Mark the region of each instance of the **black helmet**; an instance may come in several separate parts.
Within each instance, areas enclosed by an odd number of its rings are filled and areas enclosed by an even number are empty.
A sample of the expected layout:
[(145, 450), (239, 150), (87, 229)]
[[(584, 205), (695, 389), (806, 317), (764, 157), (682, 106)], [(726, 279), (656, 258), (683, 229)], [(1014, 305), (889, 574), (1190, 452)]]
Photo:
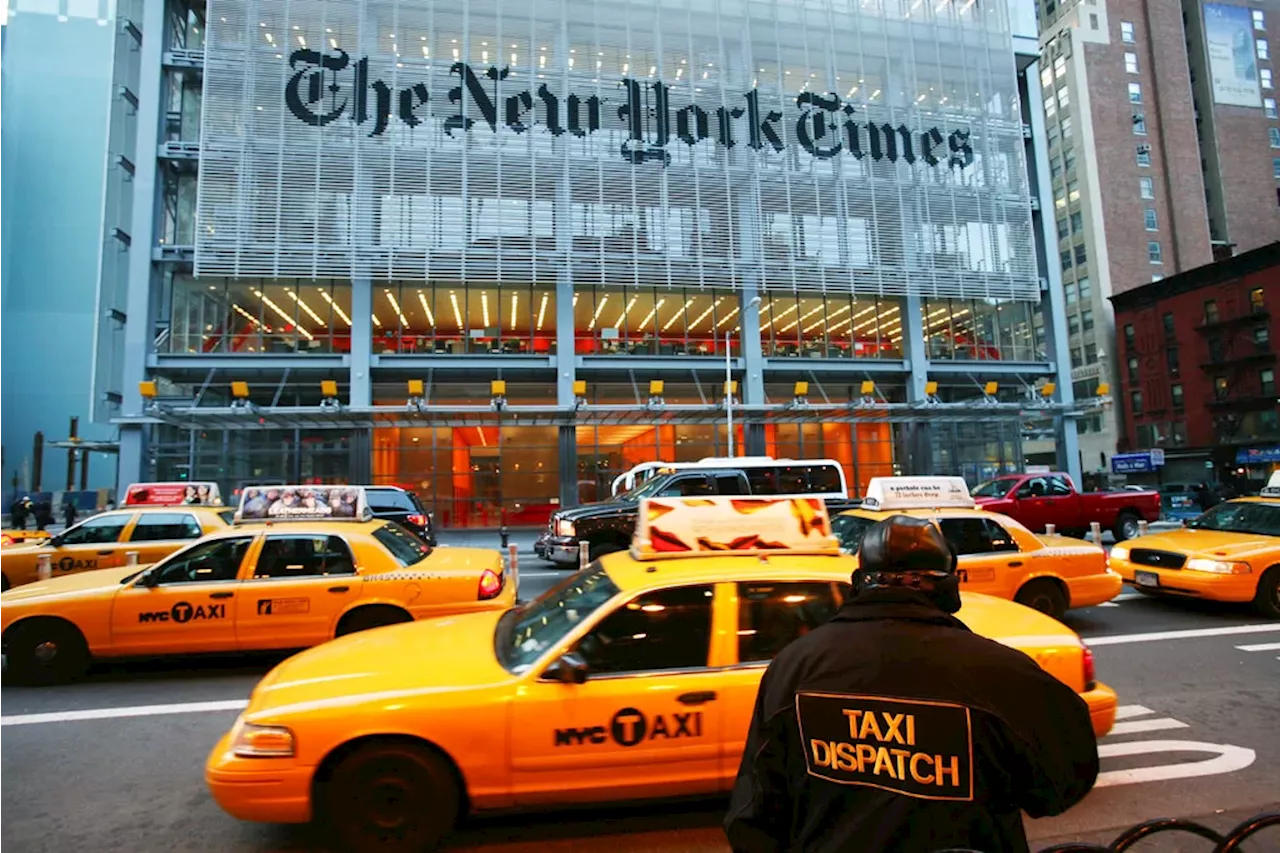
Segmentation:
[(956, 574), (957, 555), (935, 524), (929, 520), (898, 514), (878, 522), (869, 528), (862, 537), (858, 553), (859, 567), (853, 574), (852, 581), (857, 594), (869, 590), (903, 588), (923, 592), (948, 613), (959, 609), (959, 580)]

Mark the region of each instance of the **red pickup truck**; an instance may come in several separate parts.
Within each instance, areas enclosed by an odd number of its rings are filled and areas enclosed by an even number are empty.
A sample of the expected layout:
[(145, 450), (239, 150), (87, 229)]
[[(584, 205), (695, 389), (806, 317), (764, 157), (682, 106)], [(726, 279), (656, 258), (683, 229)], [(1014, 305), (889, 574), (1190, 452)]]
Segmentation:
[(1139, 521), (1156, 522), (1161, 516), (1161, 500), (1157, 491), (1076, 492), (1070, 476), (1057, 472), (1042, 474), (1014, 474), (988, 480), (973, 489), (972, 494), (977, 504), (991, 511), (1008, 515), (1033, 531), (1044, 531), (1046, 524), (1054, 524), (1058, 533), (1081, 538), (1096, 520), (1104, 530), (1111, 529), (1117, 541), (1135, 538), (1139, 532)]

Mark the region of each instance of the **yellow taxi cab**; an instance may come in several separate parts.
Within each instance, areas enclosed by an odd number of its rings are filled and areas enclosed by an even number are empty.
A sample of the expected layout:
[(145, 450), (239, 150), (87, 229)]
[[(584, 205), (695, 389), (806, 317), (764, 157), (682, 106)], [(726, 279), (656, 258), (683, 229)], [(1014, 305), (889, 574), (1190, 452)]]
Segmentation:
[(1178, 530), (1127, 540), (1111, 548), (1109, 567), (1142, 593), (1252, 604), (1259, 613), (1272, 618), (1280, 618), (1280, 472), (1274, 473), (1259, 497), (1241, 498), (1218, 504)]
[(897, 513), (933, 519), (958, 554), (958, 571), (962, 589), (1014, 600), (1060, 620), (1069, 608), (1096, 606), (1112, 599), (1123, 589), (1122, 577), (1108, 569), (1106, 554), (1101, 547), (1082, 540), (1054, 534), (1036, 534), (1012, 518), (978, 508), (962, 477), (888, 477), (871, 479), (861, 507), (841, 513), (831, 522), (844, 550), (854, 554), (865, 530), (876, 522)]
[[(296, 823), (322, 817), (345, 849), (366, 850), (394, 840), (394, 849), (429, 849), (467, 812), (728, 792), (737, 771), (761, 677), (771, 658), (792, 640), (829, 620), (849, 595), (854, 560), (838, 548), (822, 500), (806, 498), (714, 498), (646, 499), (641, 508), (631, 551), (608, 554), (520, 608), (430, 620), (341, 639), (294, 656), (271, 671), (252, 692), (247, 708), (212, 751), (206, 763), (206, 781), (220, 807), (241, 820)], [(1023, 651), (1083, 696), (1099, 737), (1109, 731), (1116, 715), (1116, 693), (1095, 680), (1092, 654), (1073, 631), (1035, 610), (985, 595), (966, 593), (958, 617), (974, 630)]]
[[(271, 506), (254, 489), (245, 492), (231, 528), (207, 537), (149, 567), (129, 566), (51, 579), (0, 594), (0, 637), (11, 674), (36, 684), (63, 681), (81, 674), (92, 659), (218, 652), (305, 648), (342, 635), (417, 618), (507, 608), (515, 602), (516, 585), (498, 552), (465, 548), (433, 549), (397, 523), (373, 519), (362, 489), (348, 487), (283, 487)], [(419, 666), (441, 666), (442, 661), (418, 661)]]
[(86, 571), (126, 565), (130, 552), (136, 552), (138, 564), (154, 562), (209, 533), (226, 528), (231, 522), (234, 511), (223, 505), (216, 483), (135, 483), (127, 490), (124, 504), (118, 509), (95, 514), (55, 535), (4, 548), (0, 553), (0, 592), (44, 579)]
[(6, 546), (47, 540), (53, 535), (47, 531), (23, 529), (5, 529), (0, 532), (0, 546)]

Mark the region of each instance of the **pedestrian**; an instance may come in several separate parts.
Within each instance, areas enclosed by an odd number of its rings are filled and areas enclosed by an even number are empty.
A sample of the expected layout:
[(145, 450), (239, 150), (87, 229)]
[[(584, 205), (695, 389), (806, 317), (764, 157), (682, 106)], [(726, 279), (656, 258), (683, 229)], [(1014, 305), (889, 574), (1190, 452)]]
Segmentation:
[(897, 515), (871, 526), (861, 541), (853, 595), (829, 622), (791, 643), (774, 658), (762, 679), (724, 830), (735, 853), (833, 853), (837, 851), (927, 853), (952, 847), (1006, 853), (1028, 852), (1021, 812), (1037, 817), (1059, 814), (1080, 801), (1094, 785), (1100, 765), (1088, 705), (1070, 688), (1021, 652), (972, 633), (954, 614), (961, 607), (955, 553), (931, 521)]
[(37, 531), (44, 531), (54, 520), (51, 501), (47, 498), (43, 498), (35, 504), (35, 513), (36, 527)]
[(64, 522), (64, 528), (69, 528), (75, 523), (77, 516), (77, 510), (74, 501), (69, 495), (64, 498), (63, 510)]
[(28, 513), (27, 504), (28, 502), (25, 496), (15, 499), (11, 507), (11, 523), (12, 527), (18, 530), (25, 530)]
[(1201, 512), (1207, 512), (1215, 503), (1213, 496), (1207, 484), (1202, 482), (1196, 485), (1196, 498), (1197, 504)]

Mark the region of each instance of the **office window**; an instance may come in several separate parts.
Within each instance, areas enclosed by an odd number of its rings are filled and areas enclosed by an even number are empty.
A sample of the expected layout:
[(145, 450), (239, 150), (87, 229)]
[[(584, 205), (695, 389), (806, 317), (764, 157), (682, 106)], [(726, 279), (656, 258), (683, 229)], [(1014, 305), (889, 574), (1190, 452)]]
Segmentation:
[(1072, 265), (1071, 254), (1071, 250), (1061, 251), (1060, 259), (1061, 261), (1061, 267), (1063, 271), (1070, 270)]
[(1256, 49), (1258, 58), (1265, 60), (1269, 60), (1269, 46), (1266, 39), (1256, 39)]
[(1099, 21), (1097, 13), (1090, 13), (1089, 17), (1090, 25), (1091, 29), (1095, 31), (1099, 29)]
[(1068, 181), (1067, 187), (1068, 197), (1068, 201), (1072, 203), (1078, 202), (1080, 197), (1079, 185), (1077, 180)]
[(1153, 178), (1147, 177), (1139, 177), (1141, 199), (1154, 199), (1154, 183)]
[(1167, 367), (1171, 375), (1176, 376), (1180, 371), (1180, 353), (1178, 347), (1171, 347), (1166, 350), (1166, 357)]
[(1072, 233), (1078, 234), (1083, 232), (1083, 227), (1082, 212), (1078, 211), (1070, 213), (1070, 223)]
[(1269, 350), (1269, 329), (1265, 326), (1257, 326), (1253, 332), (1253, 338), (1257, 349), (1264, 351)]
[(1251, 289), (1249, 296), (1251, 309), (1256, 312), (1264, 309), (1265, 305), (1264, 289), (1260, 287)]
[(1264, 98), (1264, 112), (1267, 118), (1277, 118), (1278, 116), (1276, 99), (1272, 98)]
[(1280, 158), (1273, 158), (1273, 179), (1280, 179)]
[(1129, 101), (1132, 103), (1139, 104), (1143, 102), (1141, 87), (1141, 84), (1137, 82), (1130, 82), (1128, 85), (1128, 91)]
[(1061, 78), (1066, 75), (1066, 60), (1065, 56), (1059, 56), (1054, 60), (1053, 67), (1054, 77)]
[(1162, 280), (1165, 276), (1161, 273), (1153, 273), (1151, 277), (1151, 282), (1157, 282)]
[(1076, 265), (1081, 265), (1087, 263), (1087, 250), (1085, 244), (1078, 244), (1074, 247), (1075, 261)]
[(1214, 380), (1214, 394), (1216, 399), (1221, 400), (1225, 399), (1228, 395), (1229, 391), (1229, 384), (1227, 379), (1223, 377), (1219, 377)]
[(1184, 410), (1185, 402), (1183, 385), (1179, 384), (1174, 384), (1171, 389), (1171, 397), (1174, 410), (1180, 412)]
[(1265, 20), (1264, 11), (1255, 9), (1256, 10), (1252, 10), (1252, 16), (1254, 29), (1258, 31), (1265, 31)]
[(1203, 303), (1203, 315), (1205, 326), (1219, 322), (1219, 312), (1216, 300), (1208, 300)]
[(1052, 86), (1053, 78), (1053, 68), (1046, 66), (1041, 70), (1040, 79), (1042, 88), (1047, 89)]
[(1060, 108), (1065, 109), (1070, 106), (1069, 90), (1065, 87), (1064, 87), (1057, 90), (1057, 99)]
[(1059, 238), (1064, 239), (1069, 236), (1070, 232), (1067, 219), (1059, 219), (1057, 221)]
[(1259, 77), (1262, 88), (1267, 89), (1273, 88), (1273, 77), (1271, 69), (1263, 68), (1259, 70)]
[(1085, 309), (1080, 314), (1082, 325), (1082, 329), (1085, 333), (1091, 331), (1094, 327), (1093, 313), (1091, 309)]
[(1268, 130), (1270, 147), (1275, 148), (1280, 148), (1280, 128), (1270, 127)]
[(1068, 173), (1072, 172), (1075, 168), (1076, 162), (1074, 154), (1068, 152), (1064, 154), (1064, 170)]
[(1132, 121), (1133, 133), (1136, 135), (1147, 135), (1147, 131), (1145, 123), (1145, 114), (1140, 112), (1136, 112), (1132, 114)]
[(1061, 161), (1056, 158), (1054, 158), (1051, 164), (1051, 179), (1056, 180), (1061, 177), (1063, 169)]
[(1130, 356), (1127, 361), (1127, 378), (1129, 382), (1135, 384), (1139, 381), (1140, 375), (1140, 362), (1139, 358), (1135, 356)]
[(1044, 108), (1046, 117), (1051, 118), (1055, 116), (1057, 111), (1056, 100), (1052, 94), (1044, 99)]
[(1069, 335), (1077, 335), (1081, 332), (1080, 325), (1080, 320), (1079, 316), (1075, 314), (1068, 315), (1068, 329)]
[(1274, 371), (1271, 369), (1264, 369), (1259, 372), (1261, 392), (1263, 396), (1275, 396), (1275, 382)]
[(1130, 398), (1131, 402), (1131, 409), (1134, 415), (1143, 414), (1143, 396), (1141, 390), (1136, 390), (1131, 392)]
[(1088, 302), (1091, 298), (1091, 283), (1088, 277), (1083, 277), (1078, 280), (1079, 295), (1082, 302)]
[(1072, 137), (1072, 122), (1070, 116), (1066, 116), (1061, 119), (1061, 132), (1064, 142)]
[(1136, 160), (1138, 166), (1147, 167), (1151, 166), (1150, 146), (1146, 144), (1136, 145)]
[(1060, 210), (1065, 210), (1066, 206), (1066, 200), (1065, 189), (1061, 187), (1055, 188), (1055, 209)]
[(1124, 52), (1124, 62), (1126, 71), (1130, 73), (1139, 73), (1138, 62), (1138, 58), (1136, 52)]
[(1083, 366), (1083, 361), (1081, 348), (1077, 347), (1071, 348), (1071, 363), (1073, 368), (1078, 368)]
[(1148, 246), (1148, 252), (1149, 262), (1155, 264), (1159, 264), (1163, 262), (1162, 255), (1162, 249), (1161, 244), (1157, 241), (1149, 241)]
[(1175, 317), (1172, 312), (1168, 312), (1163, 315), (1162, 320), (1163, 328), (1166, 338), (1176, 338), (1175, 321)]
[(1135, 40), (1134, 26), (1132, 22), (1121, 21), (1120, 25), (1121, 41), (1128, 44), (1133, 44)]
[(1073, 283), (1067, 283), (1064, 287), (1065, 301), (1067, 305), (1075, 304), (1078, 300), (1077, 291), (1077, 285)]
[(1144, 221), (1146, 230), (1153, 231), (1157, 230), (1158, 226), (1157, 213), (1155, 209), (1151, 208), (1146, 208), (1144, 211)]
[(1123, 329), (1125, 343), (1127, 347), (1134, 347), (1136, 340), (1136, 334), (1135, 327), (1131, 324), (1126, 324)]

